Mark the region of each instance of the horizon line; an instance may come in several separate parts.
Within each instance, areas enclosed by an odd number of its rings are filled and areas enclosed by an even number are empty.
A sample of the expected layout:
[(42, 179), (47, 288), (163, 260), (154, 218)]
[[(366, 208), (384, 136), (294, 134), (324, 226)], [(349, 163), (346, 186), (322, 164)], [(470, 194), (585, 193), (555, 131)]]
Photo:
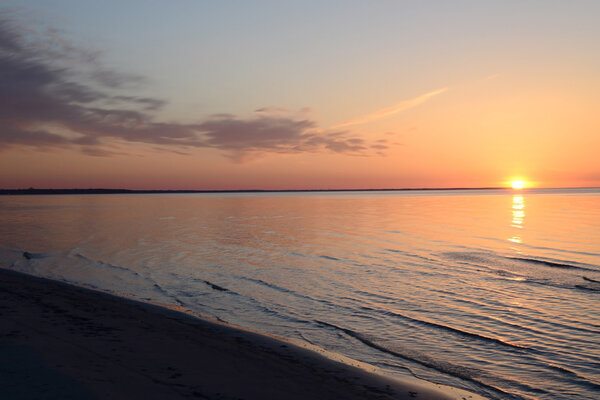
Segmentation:
[(494, 186), (492, 187), (432, 187), (410, 188), (381, 188), (315, 189), (204, 189), (200, 190), (194, 189), (136, 189), (114, 188), (36, 188), (0, 189), (0, 195), (32, 195), (55, 194), (136, 194), (201, 193), (273, 193), (316, 192), (369, 192), (384, 191), (388, 192), (393, 191), (456, 191), (479, 190), (508, 190), (518, 192), (524, 192), (539, 189), (548, 189), (552, 190), (563, 189), (600, 189), (600, 187), (592, 186), (564, 187), (545, 187), (516, 189), (506, 186)]

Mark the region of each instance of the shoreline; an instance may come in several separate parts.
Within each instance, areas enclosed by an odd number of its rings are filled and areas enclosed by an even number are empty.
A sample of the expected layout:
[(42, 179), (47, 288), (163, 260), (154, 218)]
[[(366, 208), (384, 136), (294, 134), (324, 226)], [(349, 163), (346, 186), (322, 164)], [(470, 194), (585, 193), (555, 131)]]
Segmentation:
[(299, 345), (284, 339), (209, 320), (179, 311), (61, 282), (0, 268), (0, 398), (20, 399), (42, 397), (71, 399), (136, 398), (156, 399), (175, 398), (225, 399), (317, 399), (322, 398), (367, 399), (458, 399), (481, 400), (482, 396), (467, 391), (416, 379), (402, 380), (376, 374), (377, 368), (340, 356), (334, 357), (326, 351)]
[(254, 194), (287, 193), (358, 192), (417, 192), (422, 191), (427, 192), (444, 191), (448, 192), (455, 191), (503, 191), (510, 192), (517, 191), (525, 193), (538, 191), (575, 190), (600, 190), (600, 187), (592, 186), (557, 187), (537, 187), (515, 188), (508, 186), (492, 186), (488, 187), (426, 187), (384, 188), (345, 188), (281, 189), (203, 189), (199, 190), (193, 189), (137, 189), (115, 188), (25, 188), (0, 188), (0, 196), (4, 195), (8, 196), (35, 195), (73, 195), (96, 194)]
[(479, 187), (471, 188), (465, 187), (447, 188), (443, 188), (423, 187), (425, 188), (393, 188), (371, 189), (367, 188), (349, 189), (255, 189), (207, 190), (181, 190), (175, 189), (171, 190), (167, 189), (163, 190), (159, 189), (120, 189), (108, 188), (68, 189), (60, 188), (54, 189), (50, 188), (46, 189), (31, 188), (27, 189), (0, 189), (0, 195), (70, 195), (93, 194), (247, 194), (275, 193), (336, 192), (376, 192), (380, 191), (385, 192), (440, 191), (493, 190), (507, 190), (511, 188), (503, 187)]

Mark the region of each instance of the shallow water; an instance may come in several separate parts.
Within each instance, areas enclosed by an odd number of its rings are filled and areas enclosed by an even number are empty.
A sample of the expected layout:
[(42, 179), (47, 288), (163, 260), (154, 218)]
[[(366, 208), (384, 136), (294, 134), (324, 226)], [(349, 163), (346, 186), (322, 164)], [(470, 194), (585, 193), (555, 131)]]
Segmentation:
[(411, 375), (472, 390), (492, 398), (591, 399), (600, 398), (600, 189), (572, 190), (375, 192), (136, 195), (0, 196), (0, 264), (37, 275), (84, 284), (131, 297), (184, 307), (194, 312), (246, 327), (310, 343), (376, 365), (389, 375)]

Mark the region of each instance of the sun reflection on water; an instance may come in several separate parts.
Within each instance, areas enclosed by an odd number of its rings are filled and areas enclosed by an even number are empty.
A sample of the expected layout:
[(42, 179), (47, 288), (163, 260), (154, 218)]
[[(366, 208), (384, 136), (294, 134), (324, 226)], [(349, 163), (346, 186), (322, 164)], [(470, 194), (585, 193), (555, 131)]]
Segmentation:
[[(525, 204), (523, 195), (518, 195), (514, 194), (512, 198), (512, 216), (511, 227), (519, 229), (522, 229), (524, 225), (525, 211)], [(507, 240), (514, 243), (522, 243), (522, 239), (520, 234), (516, 234)]]

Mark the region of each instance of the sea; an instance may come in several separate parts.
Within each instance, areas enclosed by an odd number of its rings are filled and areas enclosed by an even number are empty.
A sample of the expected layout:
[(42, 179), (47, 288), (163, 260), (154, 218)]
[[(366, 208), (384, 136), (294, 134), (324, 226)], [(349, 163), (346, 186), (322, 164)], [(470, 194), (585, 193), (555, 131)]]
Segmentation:
[(376, 366), (383, 374), (399, 377), (411, 376), (472, 391), (493, 399), (600, 399), (600, 189), (528, 189), (520, 191), (502, 190), (461, 190), (313, 192), (0, 196), (0, 265), (9, 269), (94, 288), (122, 296), (164, 305), (320, 348)]

